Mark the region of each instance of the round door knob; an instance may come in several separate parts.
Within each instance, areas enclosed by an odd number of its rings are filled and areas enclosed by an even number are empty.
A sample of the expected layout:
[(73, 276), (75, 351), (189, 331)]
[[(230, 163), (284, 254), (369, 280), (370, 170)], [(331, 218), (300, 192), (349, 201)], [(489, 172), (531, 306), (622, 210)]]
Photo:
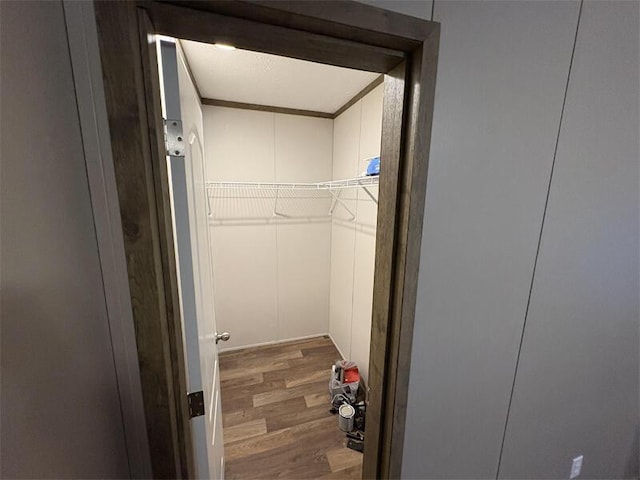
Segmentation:
[(227, 332), (223, 332), (219, 334), (216, 331), (215, 336), (215, 341), (216, 345), (219, 341), (228, 341), (230, 338), (230, 334)]

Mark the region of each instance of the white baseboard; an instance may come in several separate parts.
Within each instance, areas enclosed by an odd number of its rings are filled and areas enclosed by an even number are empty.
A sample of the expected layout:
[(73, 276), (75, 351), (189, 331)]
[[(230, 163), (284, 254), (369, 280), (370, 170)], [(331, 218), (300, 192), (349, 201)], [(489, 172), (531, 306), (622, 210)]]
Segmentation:
[[(278, 340), (245, 345), (237, 346), (226, 348), (220, 348), (219, 353), (229, 352), (241, 350), (250, 348), (266, 346), (292, 342), (327, 336), (332, 337), (327, 333), (320, 333), (311, 335), (296, 337)], [(331, 339), (334, 344), (335, 346), (335, 341)]]
[(327, 335), (328, 335), (335, 347), (341, 356), (343, 360), (348, 360), (348, 359), (340, 349), (337, 343), (330, 333), (326, 334)]

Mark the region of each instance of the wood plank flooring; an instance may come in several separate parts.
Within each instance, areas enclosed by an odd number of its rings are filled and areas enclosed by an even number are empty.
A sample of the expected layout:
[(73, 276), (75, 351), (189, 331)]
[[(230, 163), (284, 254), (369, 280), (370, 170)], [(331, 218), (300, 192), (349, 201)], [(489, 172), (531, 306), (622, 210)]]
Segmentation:
[(227, 479), (360, 479), (362, 474), (362, 454), (346, 448), (345, 435), (338, 428), (338, 417), (329, 413), (330, 404), (328, 391), (329, 373), (333, 362), (341, 357), (330, 338), (324, 336), (311, 339), (221, 353), (219, 357), (225, 455), (225, 475)]

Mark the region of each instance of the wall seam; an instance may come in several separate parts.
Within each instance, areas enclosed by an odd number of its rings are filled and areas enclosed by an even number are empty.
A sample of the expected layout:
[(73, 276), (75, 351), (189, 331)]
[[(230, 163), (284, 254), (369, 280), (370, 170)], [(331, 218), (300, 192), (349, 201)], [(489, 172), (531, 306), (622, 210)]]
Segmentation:
[[(328, 283), (327, 314), (327, 332), (330, 337), (331, 335), (331, 283), (333, 259), (333, 237), (334, 223), (333, 216), (331, 216), (330, 221), (329, 244), (329, 260)], [(335, 141), (335, 118), (331, 120), (331, 160), (330, 164), (331, 172), (330, 179), (335, 181), (334, 174)]]
[[(354, 233), (353, 242), (352, 271), (351, 306), (350, 336), (349, 341), (349, 360), (352, 359), (353, 332), (355, 292), (356, 286), (356, 256), (357, 254), (358, 212), (360, 193), (356, 188), (355, 207), (355, 216), (353, 220), (354, 224), (353, 229)], [(358, 148), (356, 175), (356, 178), (358, 175), (358, 171), (360, 167), (361, 149), (362, 123), (362, 118), (363, 102), (361, 98), (357, 103), (360, 109), (359, 114), (359, 125)]]
[[(278, 228), (279, 222), (276, 213), (279, 192), (277, 188), (275, 194), (274, 213), (275, 245), (276, 259), (275, 263), (276, 297), (276, 340), (281, 340), (280, 321), (280, 286), (279, 263), (280, 254), (278, 244)], [(272, 119), (273, 143), (273, 168), (274, 182), (278, 182), (277, 173), (277, 158), (276, 135), (276, 113), (272, 112)]]
[(580, 0), (580, 2), (575, 30), (573, 45), (570, 58), (559, 121), (550, 173), (541, 222), (538, 240), (533, 265), (530, 284), (522, 329), (518, 349), (505, 421), (496, 474), (496, 480), (499, 478), (511, 410), (518, 370), (520, 363), (522, 349), (530, 307), (537, 266), (539, 257), (551, 190), (554, 174), (561, 132), (573, 65), (582, 11), (584, 0)]

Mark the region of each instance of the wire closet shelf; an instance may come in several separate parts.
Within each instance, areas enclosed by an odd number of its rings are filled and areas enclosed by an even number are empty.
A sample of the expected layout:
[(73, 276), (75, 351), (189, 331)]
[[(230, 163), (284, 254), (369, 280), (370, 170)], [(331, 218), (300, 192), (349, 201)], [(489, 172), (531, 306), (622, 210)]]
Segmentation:
[[(348, 213), (353, 221), (355, 214), (341, 198), (343, 191), (350, 189), (361, 189), (371, 200), (377, 204), (377, 196), (372, 193), (369, 188), (379, 185), (379, 176), (364, 176), (346, 179), (311, 183), (299, 182), (246, 182), (224, 181), (210, 181), (205, 184), (207, 192), (208, 208), (208, 214), (210, 218), (219, 217), (219, 210), (211, 204), (212, 200), (254, 199), (254, 201), (272, 199), (273, 203), (269, 208), (270, 216), (283, 217), (291, 217), (282, 212), (279, 203), (293, 201), (298, 202), (311, 199), (331, 199), (328, 214), (332, 215), (337, 205), (342, 206)], [(262, 207), (266, 207), (263, 201)]]
[(302, 190), (306, 191), (325, 190), (337, 190), (349, 188), (367, 187), (379, 184), (379, 176), (366, 176), (347, 179), (312, 183), (288, 182), (216, 182), (207, 182), (206, 186), (208, 190), (228, 189), (241, 190)]

